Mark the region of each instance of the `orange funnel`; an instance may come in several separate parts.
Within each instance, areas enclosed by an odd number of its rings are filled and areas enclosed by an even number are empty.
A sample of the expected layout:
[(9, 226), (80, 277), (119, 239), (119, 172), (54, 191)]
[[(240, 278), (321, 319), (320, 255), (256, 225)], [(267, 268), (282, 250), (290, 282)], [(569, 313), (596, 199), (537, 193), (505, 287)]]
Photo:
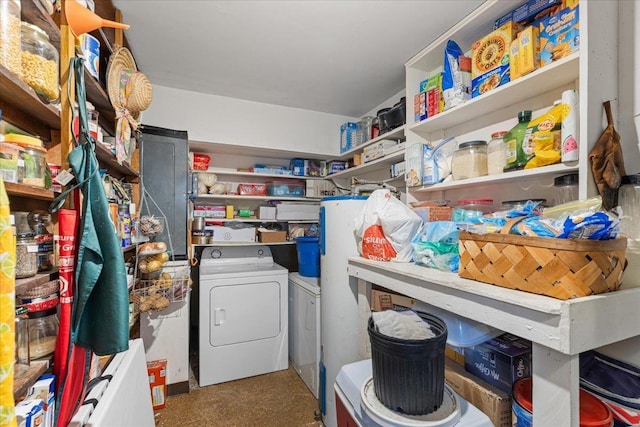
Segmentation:
[(129, 25), (108, 20), (103, 19), (86, 8), (74, 0), (65, 0), (64, 7), (66, 20), (73, 34), (76, 36), (93, 31), (99, 28), (104, 27), (127, 29), (130, 27)]

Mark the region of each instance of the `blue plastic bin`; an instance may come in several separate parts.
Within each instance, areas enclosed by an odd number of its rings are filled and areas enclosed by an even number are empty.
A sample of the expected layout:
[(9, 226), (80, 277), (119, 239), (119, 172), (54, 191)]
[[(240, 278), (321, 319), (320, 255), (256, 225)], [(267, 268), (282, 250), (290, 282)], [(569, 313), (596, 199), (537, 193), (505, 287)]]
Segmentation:
[(299, 274), (306, 277), (320, 277), (320, 262), (319, 237), (299, 237), (295, 239), (297, 250)]

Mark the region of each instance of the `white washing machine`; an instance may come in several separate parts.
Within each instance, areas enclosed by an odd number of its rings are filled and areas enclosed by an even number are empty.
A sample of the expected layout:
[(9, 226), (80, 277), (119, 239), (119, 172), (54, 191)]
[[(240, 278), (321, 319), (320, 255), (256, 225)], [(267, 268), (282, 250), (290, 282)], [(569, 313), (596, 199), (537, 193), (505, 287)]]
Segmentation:
[(199, 302), (199, 385), (204, 386), (272, 372), (288, 368), (288, 270), (274, 262), (269, 246), (218, 246), (203, 248), (200, 264)]
[(335, 385), (337, 421), (338, 427), (356, 426), (361, 427), (494, 427), (488, 416), (453, 391), (450, 387), (445, 384), (444, 400), (440, 408), (431, 414), (420, 416), (406, 416), (385, 407), (377, 398), (373, 389), (371, 358), (343, 366), (336, 377)]
[(306, 277), (302, 276), (298, 273), (289, 273), (289, 358), (293, 367), (316, 398), (318, 398), (319, 378), (320, 346), (320, 287), (318, 278)]

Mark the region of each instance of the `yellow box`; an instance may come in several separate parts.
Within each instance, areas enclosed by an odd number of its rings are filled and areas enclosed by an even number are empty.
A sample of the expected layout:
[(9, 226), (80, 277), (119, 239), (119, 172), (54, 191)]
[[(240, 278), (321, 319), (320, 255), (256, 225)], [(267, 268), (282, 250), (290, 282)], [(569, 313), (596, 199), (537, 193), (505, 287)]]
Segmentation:
[(540, 49), (539, 28), (536, 26), (527, 26), (518, 36), (518, 43), (519, 49), (518, 56), (519, 72), (521, 76), (525, 75), (539, 68), (540, 64)]
[(510, 49), (510, 79), (513, 81), (521, 76), (520, 70), (519, 59), (519, 42), (518, 37), (511, 42)]
[(511, 43), (516, 37), (518, 26), (510, 21), (472, 44), (471, 49), (472, 95), (473, 98), (486, 92), (509, 82), (510, 78), (509, 72), (510, 66), (509, 56)]

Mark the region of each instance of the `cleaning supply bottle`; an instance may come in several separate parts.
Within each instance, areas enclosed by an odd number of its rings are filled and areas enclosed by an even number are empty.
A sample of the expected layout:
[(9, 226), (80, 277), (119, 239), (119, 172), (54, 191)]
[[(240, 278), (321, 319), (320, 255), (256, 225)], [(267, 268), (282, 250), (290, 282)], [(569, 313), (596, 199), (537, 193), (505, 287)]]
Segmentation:
[(505, 165), (504, 172), (521, 169), (526, 165), (528, 158), (523, 149), (523, 140), (527, 126), (532, 116), (532, 110), (523, 110), (518, 113), (518, 124), (508, 131), (503, 140), (506, 146), (505, 161)]

